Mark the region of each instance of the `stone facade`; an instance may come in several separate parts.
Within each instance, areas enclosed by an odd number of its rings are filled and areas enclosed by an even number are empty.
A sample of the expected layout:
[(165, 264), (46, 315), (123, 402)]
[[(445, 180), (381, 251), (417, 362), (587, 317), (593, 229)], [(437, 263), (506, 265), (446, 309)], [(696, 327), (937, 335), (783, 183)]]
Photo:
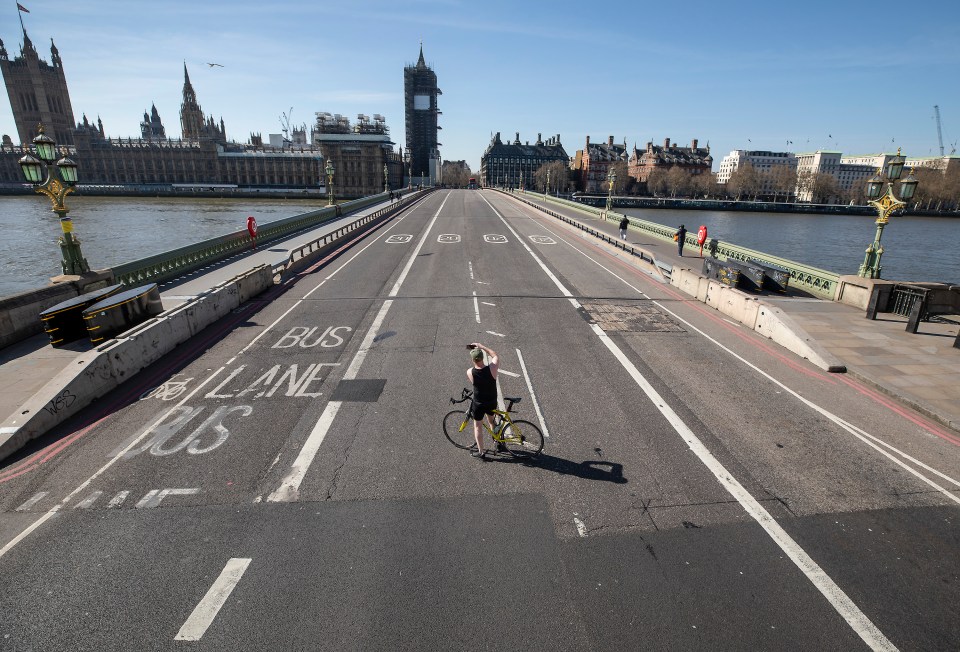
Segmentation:
[(625, 141), (622, 145), (614, 143), (613, 136), (609, 136), (606, 143), (592, 143), (587, 135), (584, 150), (578, 150), (575, 157), (573, 173), (577, 181), (578, 190), (588, 193), (607, 193), (609, 189), (607, 178), (610, 168), (619, 163), (627, 163), (627, 147)]
[(704, 148), (698, 147), (698, 139), (693, 139), (689, 147), (679, 146), (666, 137), (663, 146), (655, 146), (652, 142), (648, 142), (644, 150), (640, 150), (634, 147), (628, 163), (628, 174), (635, 180), (645, 183), (654, 170), (662, 170), (667, 171), (674, 167), (678, 167), (694, 175), (711, 173), (713, 159), (708, 146)]
[(20, 56), (11, 61), (4, 46), (0, 40), (0, 65), (20, 142), (29, 143), (37, 134), (37, 125), (43, 123), (46, 134), (59, 143), (69, 145), (73, 143), (72, 137), (75, 121), (62, 62), (57, 48), (51, 38), (51, 63), (42, 60), (24, 29), (24, 41)]
[(480, 185), (485, 186), (493, 186), (511, 188), (528, 187), (532, 185), (535, 171), (545, 164), (557, 161), (569, 166), (569, 158), (561, 143), (559, 134), (544, 141), (540, 133), (536, 142), (532, 145), (528, 142), (522, 144), (517, 133), (514, 141), (505, 143), (501, 141), (499, 132), (497, 132), (481, 157), (480, 174)]

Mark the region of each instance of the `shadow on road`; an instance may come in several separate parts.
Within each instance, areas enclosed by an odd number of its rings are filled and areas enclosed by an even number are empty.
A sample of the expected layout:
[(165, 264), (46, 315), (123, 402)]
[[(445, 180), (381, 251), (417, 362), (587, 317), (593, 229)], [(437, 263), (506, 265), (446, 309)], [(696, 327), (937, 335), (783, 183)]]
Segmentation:
[(606, 481), (621, 484), (629, 482), (623, 475), (623, 466), (618, 463), (601, 460), (592, 460), (577, 462), (541, 453), (540, 455), (532, 459), (522, 458), (516, 458), (507, 453), (489, 458), (493, 461), (522, 464), (526, 466), (535, 467), (565, 475), (570, 475), (590, 480)]

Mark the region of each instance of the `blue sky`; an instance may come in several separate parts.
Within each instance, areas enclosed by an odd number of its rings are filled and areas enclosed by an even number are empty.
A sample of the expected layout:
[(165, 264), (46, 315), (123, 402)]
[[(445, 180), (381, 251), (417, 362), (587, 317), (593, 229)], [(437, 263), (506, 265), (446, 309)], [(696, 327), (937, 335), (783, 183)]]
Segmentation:
[[(901, 148), (910, 156), (935, 155), (939, 152), (932, 105), (940, 105), (946, 150), (960, 138), (960, 40), (960, 2), (941, 0), (912, 3), (886, 1), (724, 2), (577, 1), (343, 0), (339, 2), (180, 0), (20, 0), (31, 13), (22, 15), (29, 36), (48, 62), (51, 36), (62, 54), (76, 119), (101, 117), (109, 136), (137, 136), (143, 112), (155, 103), (170, 136), (178, 137), (184, 59), (203, 111), (225, 121), (229, 138), (246, 142), (251, 132), (280, 133), (280, 113), (291, 112), (293, 123), (313, 123), (314, 112), (384, 114), (395, 142), (404, 145), (403, 66), (416, 61), (421, 38), (426, 59), (439, 76), (443, 159), (465, 159), (475, 171), (492, 132), (526, 141), (559, 133), (569, 155), (583, 147), (585, 137), (629, 143), (709, 141), (717, 170), (721, 158), (734, 148), (785, 150), (837, 149), (854, 155)], [(11, 58), (19, 54), (22, 39), (14, 0), (7, 0), (0, 10), (0, 35)], [(0, 132), (17, 138), (8, 100), (0, 100)]]

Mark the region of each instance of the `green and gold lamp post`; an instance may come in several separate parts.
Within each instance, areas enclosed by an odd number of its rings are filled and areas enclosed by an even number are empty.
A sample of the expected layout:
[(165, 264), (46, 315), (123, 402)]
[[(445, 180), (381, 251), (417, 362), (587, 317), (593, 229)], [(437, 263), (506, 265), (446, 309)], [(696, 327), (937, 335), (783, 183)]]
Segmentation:
[(546, 178), (547, 178), (546, 187), (546, 193), (549, 197), (550, 193), (550, 181), (551, 171), (548, 167)]
[(612, 207), (612, 192), (617, 178), (616, 171), (611, 167), (608, 173), (607, 178), (609, 185), (608, 197), (606, 203), (606, 211), (609, 212)]
[(328, 159), (325, 167), (325, 171), (327, 176), (327, 184), (328, 206), (331, 206), (335, 204), (333, 185), (333, 179), (335, 171), (333, 163)]
[(72, 220), (68, 215), (69, 209), (64, 202), (67, 195), (74, 190), (77, 179), (77, 164), (69, 158), (65, 156), (55, 162), (60, 178), (56, 178), (51, 171), (57, 152), (56, 142), (45, 134), (42, 124), (38, 126), (38, 134), (33, 140), (34, 148), (38, 158), (28, 154), (18, 160), (26, 180), (33, 184), (36, 192), (47, 196), (52, 201), (52, 211), (59, 216), (62, 234), (58, 241), (62, 254), (62, 266), (63, 274), (80, 275), (90, 271), (89, 266), (81, 251), (79, 240), (74, 238)]
[[(905, 162), (898, 148), (897, 155), (889, 160), (883, 170), (879, 170), (875, 176), (868, 180), (866, 192), (869, 203), (878, 211), (877, 228), (874, 242), (867, 247), (863, 264), (859, 267), (858, 276), (865, 278), (879, 278), (882, 270), (880, 262), (884, 250), (881, 244), (882, 233), (892, 213), (905, 206), (914, 195), (918, 182), (911, 172), (907, 178), (900, 180), (898, 200), (893, 193), (893, 185), (901, 176)], [(882, 191), (886, 183), (886, 193)]]

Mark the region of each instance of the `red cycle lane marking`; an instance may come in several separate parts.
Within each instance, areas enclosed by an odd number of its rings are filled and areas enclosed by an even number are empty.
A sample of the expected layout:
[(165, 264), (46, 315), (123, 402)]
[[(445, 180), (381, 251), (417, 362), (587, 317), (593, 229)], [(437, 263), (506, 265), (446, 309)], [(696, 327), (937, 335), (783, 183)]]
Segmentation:
[(194, 358), (199, 351), (206, 350), (209, 343), (219, 340), (228, 332), (289, 290), (303, 277), (328, 264), (350, 247), (387, 224), (400, 212), (373, 228), (365, 231), (301, 272), (294, 275), (281, 284), (274, 286), (258, 298), (247, 302), (253, 309), (231, 319), (225, 318), (224, 324), (201, 339), (193, 341), (185, 347), (181, 355), (168, 360), (165, 356), (162, 360), (167, 363), (157, 369), (134, 385), (132, 390), (107, 405), (93, 417), (93, 421), (48, 447), (33, 454), (12, 467), (0, 472), (0, 484), (7, 482), (39, 467), (52, 459), (114, 413), (121, 406), (125, 405), (135, 396), (139, 396), (148, 387), (153, 386), (157, 379), (168, 376), (169, 371), (188, 359)]
[(897, 405), (879, 393), (869, 388), (855, 379), (843, 377), (839, 379), (858, 392), (893, 411), (934, 435), (956, 445), (960, 446), (960, 438), (941, 429), (923, 417), (918, 415), (911, 410)]
[[(777, 359), (799, 372), (829, 384), (836, 384), (835, 380), (831, 377), (805, 367), (789, 357), (743, 332), (743, 328), (736, 326), (717, 316), (714, 311), (708, 311), (697, 304), (692, 303), (689, 296), (681, 294), (668, 285), (663, 285), (662, 288), (664, 292), (673, 298), (684, 303), (694, 310), (723, 328), (743, 341)], [(629, 265), (620, 258), (611, 254), (590, 241), (584, 239), (584, 244), (626, 270), (636, 272), (635, 268)], [(645, 277), (639, 276), (637, 278), (646, 281)], [(546, 219), (538, 216), (539, 221)], [(657, 300), (651, 298), (652, 302)]]
[[(938, 427), (908, 408), (900, 407), (882, 395), (866, 387), (857, 381), (842, 374), (834, 376), (826, 376), (804, 369), (782, 354), (773, 351), (763, 344), (755, 342), (736, 328), (697, 305), (691, 303), (688, 297), (665, 285), (663, 288), (664, 292), (685, 303), (693, 309), (722, 326), (745, 341), (767, 352), (797, 370), (827, 383), (834, 384), (839, 380), (866, 397), (896, 413), (931, 434), (956, 445), (960, 445), (960, 439)], [(621, 259), (600, 248), (595, 244), (585, 240), (585, 244), (627, 270), (637, 271)], [(543, 217), (537, 215), (536, 220), (545, 221)], [(645, 280), (640, 275), (636, 278)]]

